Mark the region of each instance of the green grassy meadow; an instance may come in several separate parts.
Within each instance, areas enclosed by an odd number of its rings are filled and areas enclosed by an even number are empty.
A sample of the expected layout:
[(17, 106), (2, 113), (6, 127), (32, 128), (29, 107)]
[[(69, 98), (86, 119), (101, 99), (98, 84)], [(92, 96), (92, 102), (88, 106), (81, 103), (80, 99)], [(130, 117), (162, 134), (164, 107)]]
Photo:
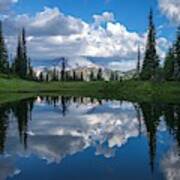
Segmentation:
[(0, 75), (0, 101), (4, 101), (10, 99), (14, 99), (15, 97), (22, 98), (44, 94), (59, 95), (82, 96), (88, 96), (96, 98), (115, 99), (121, 100), (136, 101), (153, 101), (176, 102), (180, 102), (180, 82), (165, 82), (157, 83), (151, 82), (130, 80), (121, 82), (117, 81), (107, 82), (102, 81), (86, 82), (38, 82), (23, 80), (13, 76), (9, 77), (6, 75)]

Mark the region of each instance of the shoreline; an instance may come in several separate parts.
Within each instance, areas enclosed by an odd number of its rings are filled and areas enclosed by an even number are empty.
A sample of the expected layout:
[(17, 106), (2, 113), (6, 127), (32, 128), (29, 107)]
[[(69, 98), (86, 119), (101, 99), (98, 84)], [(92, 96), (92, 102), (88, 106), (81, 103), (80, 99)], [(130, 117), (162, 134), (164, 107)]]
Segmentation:
[(15, 94), (19, 96), (34, 96), (50, 94), (51, 95), (56, 95), (79, 96), (83, 96), (101, 99), (106, 99), (125, 100), (135, 102), (155, 102), (180, 103), (180, 82), (168, 82), (156, 83), (145, 81), (138, 81), (132, 80), (120, 82), (119, 81), (103, 82), (105, 81), (84, 82), (47, 82), (49, 83), (41, 82), (43, 83), (38, 82), (28, 81), (18, 79), (14, 79), (2, 80), (4, 81), (10, 81), (7, 83), (2, 83), (2, 81), (0, 78), (0, 99), (2, 99), (2, 96), (9, 94)]

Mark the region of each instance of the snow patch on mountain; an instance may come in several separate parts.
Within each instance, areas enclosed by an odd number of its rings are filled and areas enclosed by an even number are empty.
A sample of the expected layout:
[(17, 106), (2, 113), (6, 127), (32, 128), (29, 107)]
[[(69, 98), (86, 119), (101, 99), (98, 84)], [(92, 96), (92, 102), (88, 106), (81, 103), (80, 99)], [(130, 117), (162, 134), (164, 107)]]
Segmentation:
[(96, 69), (103, 68), (103, 67), (94, 63), (89, 59), (85, 57), (62, 57), (52, 60), (45, 60), (38, 63), (34, 63), (34, 69), (37, 75), (38, 74), (41, 72), (47, 71), (51, 71), (55, 68), (57, 71), (61, 71), (62, 65), (62, 61), (65, 60), (66, 70), (70, 70), (84, 68), (92, 68)]
[(79, 77), (81, 73), (83, 73), (84, 79), (88, 81), (90, 77), (91, 72), (93, 72), (96, 77), (99, 69), (102, 68), (102, 75), (105, 80), (109, 80), (111, 77), (112, 72), (116, 74), (116, 78), (121, 79), (122, 76), (125, 79), (129, 79), (133, 77), (136, 72), (136, 70), (134, 69), (128, 68), (132, 70), (123, 69), (125, 70), (123, 71), (119, 69), (119, 64), (118, 59), (114, 59), (114, 63), (111, 67), (109, 64), (112, 63), (112, 60), (103, 58), (100, 60), (99, 58), (98, 60), (88, 57), (79, 57), (75, 56), (77, 57), (62, 57), (51, 60), (37, 61), (33, 63), (35, 73), (38, 78), (41, 72), (45, 73), (43, 74), (50, 73), (50, 77), (55, 68), (56, 72), (60, 73), (62, 68), (62, 62), (64, 61), (65, 63), (66, 71), (69, 71), (71, 75), (72, 74), (74, 70)]
[(66, 67), (70, 69), (85, 68), (98, 68), (100, 67), (96, 64), (92, 62), (92, 61), (85, 57), (69, 57), (64, 59), (68, 60), (67, 61), (67, 65)]

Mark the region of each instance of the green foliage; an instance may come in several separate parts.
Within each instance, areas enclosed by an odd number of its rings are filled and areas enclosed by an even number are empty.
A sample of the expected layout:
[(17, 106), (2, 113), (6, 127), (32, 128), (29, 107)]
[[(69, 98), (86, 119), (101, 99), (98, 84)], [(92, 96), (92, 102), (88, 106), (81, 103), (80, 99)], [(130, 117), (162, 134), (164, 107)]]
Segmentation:
[(81, 72), (80, 80), (83, 81), (84, 81), (84, 79), (83, 72)]
[(175, 62), (174, 76), (175, 80), (178, 80), (179, 82), (180, 78), (180, 26), (177, 31), (177, 36), (176, 41), (174, 46), (175, 52), (174, 50)]
[(28, 73), (28, 60), (27, 55), (26, 40), (26, 33), (24, 27), (22, 30), (22, 52), (23, 56), (22, 59), (23, 57), (22, 62), (22, 72), (24, 77), (26, 77)]
[(49, 80), (49, 75), (47, 71), (46, 78), (46, 82), (50, 81)]
[(175, 42), (171, 48), (170, 47), (169, 51), (166, 56), (164, 66), (164, 79), (168, 81), (173, 81), (171, 80), (180, 81), (180, 26), (177, 31), (177, 36)]
[(95, 79), (94, 73), (92, 69), (90, 75), (90, 81), (94, 81)]
[(170, 81), (172, 81), (174, 77), (174, 73), (175, 59), (174, 52), (173, 48), (170, 48), (168, 53), (167, 54), (166, 59), (165, 57), (164, 70), (164, 76), (165, 80)]
[(28, 79), (33, 80), (35, 80), (35, 75), (33, 69), (32, 65), (31, 67), (31, 61), (29, 57), (28, 62)]
[(66, 77), (66, 72), (65, 71), (66, 67), (65, 60), (63, 57), (62, 61), (62, 65), (61, 74), (61, 80), (64, 81), (65, 81)]
[(22, 62), (22, 55), (23, 57), (22, 52), (22, 46), (20, 36), (18, 39), (18, 43), (17, 47), (16, 56), (14, 64), (15, 73), (20, 76), (21, 76)]
[(43, 72), (41, 72), (39, 76), (39, 81), (42, 81), (40, 82), (44, 81), (44, 79)]
[(102, 81), (103, 80), (102, 73), (102, 69), (100, 67), (97, 74), (97, 79), (98, 81)]
[(65, 71), (65, 79), (66, 81), (70, 81), (71, 79), (71, 77), (68, 71)]
[(110, 81), (114, 81), (115, 79), (115, 75), (114, 71), (111, 71), (110, 77)]
[[(54, 66), (52, 77), (53, 82), (54, 81), (58, 81), (58, 73), (55, 67)], [(64, 76), (64, 78), (65, 78), (65, 77)]]
[(73, 81), (76, 81), (77, 79), (76, 75), (76, 71), (74, 69), (73, 74)]
[(156, 80), (157, 74), (157, 70), (159, 66), (159, 58), (156, 51), (156, 32), (155, 27), (153, 21), (153, 13), (151, 9), (149, 17), (149, 25), (148, 34), (147, 43), (146, 47), (144, 60), (141, 73), (140, 76), (142, 80)]
[(134, 76), (135, 79), (139, 79), (139, 78), (141, 71), (141, 52), (139, 44), (138, 47), (138, 52), (137, 59), (136, 72)]
[[(180, 102), (180, 86), (179, 82), (161, 82), (157, 83), (145, 81), (121, 81), (123, 82), (116, 81), (108, 82), (102, 81), (84, 82), (86, 81), (80, 82), (82, 81), (76, 82), (78, 81), (72, 82), (46, 82), (44, 77), (43, 82), (38, 82), (23, 80), (19, 78), (12, 76), (8, 77), (7, 75), (0, 75), (0, 89), (1, 95), (3, 92), (7, 93), (22, 93), (26, 92), (27, 94), (30, 93), (51, 93), (56, 92), (54, 93), (65, 94), (75, 96), (75, 95), (82, 96), (98, 97), (114, 99), (121, 99), (133, 101), (139, 101), (143, 102), (148, 101), (155, 101), (160, 102), (158, 101), (171, 102)], [(6, 97), (6, 95), (2, 95)]]
[(32, 68), (30, 64), (30, 58), (29, 60), (27, 56), (26, 39), (26, 35), (24, 27), (22, 31), (22, 32), (18, 39), (18, 42), (16, 54), (15, 61), (13, 65), (15, 67), (13, 67), (16, 74), (22, 78), (28, 78), (28, 75), (32, 75), (33, 74), (32, 72)]
[(11, 73), (15, 74), (22, 78), (34, 79), (34, 74), (30, 59), (29, 60), (27, 56), (26, 39), (26, 35), (25, 30), (23, 27), (22, 32), (18, 39), (18, 43), (16, 52), (16, 56), (14, 61), (11, 65), (11, 68), (8, 60), (8, 55), (4, 40), (3, 34), (2, 31), (2, 23), (0, 20), (0, 72), (8, 74)]
[(8, 73), (9, 69), (8, 56), (7, 50), (6, 48), (4, 39), (2, 29), (2, 23), (0, 20), (0, 72), (3, 73)]

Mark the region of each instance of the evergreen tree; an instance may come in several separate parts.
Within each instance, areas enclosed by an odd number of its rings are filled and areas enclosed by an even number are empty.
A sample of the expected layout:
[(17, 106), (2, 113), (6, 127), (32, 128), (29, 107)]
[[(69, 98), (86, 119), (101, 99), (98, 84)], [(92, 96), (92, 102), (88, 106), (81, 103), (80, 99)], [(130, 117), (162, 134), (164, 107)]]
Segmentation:
[(4, 39), (2, 29), (2, 23), (0, 20), (0, 72), (5, 73), (9, 72), (8, 71), (9, 64), (8, 61), (8, 55), (7, 50), (6, 48)]
[(27, 65), (28, 70), (27, 75), (28, 73), (28, 79), (33, 80), (34, 80), (34, 73), (33, 68), (31, 64), (31, 60), (32, 59), (28, 58), (28, 67)]
[(20, 76), (22, 76), (22, 61), (23, 57), (22, 50), (21, 38), (19, 35), (18, 39), (18, 43), (16, 52), (16, 56), (14, 64), (15, 68), (13, 69), (15, 69), (15, 73)]
[(118, 81), (119, 79), (118, 73), (116, 71), (115, 76), (115, 81)]
[(103, 81), (102, 73), (102, 69), (100, 67), (97, 74), (97, 80), (101, 81), (102, 79)]
[(46, 76), (46, 82), (50, 81), (49, 80), (49, 75), (47, 71)]
[(164, 76), (165, 80), (169, 81), (173, 80), (174, 74), (174, 69), (175, 61), (174, 63), (175, 59), (174, 54), (174, 49), (172, 48), (170, 48), (168, 53), (167, 54), (166, 59), (165, 57), (164, 70)]
[(67, 81), (71, 80), (70, 79), (68, 71), (65, 71), (65, 76), (64, 80)]
[[(58, 81), (58, 75), (55, 67), (54, 66), (52, 77), (53, 82), (54, 81)], [(65, 81), (65, 76), (64, 79)]]
[(159, 58), (156, 51), (156, 32), (155, 27), (153, 21), (153, 12), (151, 9), (149, 17), (149, 25), (147, 41), (146, 49), (145, 54), (144, 60), (141, 73), (140, 75), (142, 80), (156, 80), (158, 67), (159, 67)]
[(95, 77), (94, 79), (94, 74), (93, 69), (90, 74), (90, 81), (94, 81)]
[(10, 72), (11, 70), (11, 73), (15, 74), (15, 63), (14, 61), (11, 65)]
[(65, 63), (65, 59), (63, 57), (62, 61), (62, 65), (61, 74), (61, 80), (64, 81), (65, 79), (65, 67), (66, 69)]
[(82, 73), (81, 71), (80, 80), (83, 81), (84, 81), (83, 71)]
[(115, 79), (115, 74), (112, 70), (110, 76), (110, 81), (114, 81)]
[(138, 79), (140, 74), (140, 70), (141, 56), (141, 52), (139, 44), (138, 46), (138, 50), (137, 63), (136, 72)]
[(22, 78), (27, 78), (28, 70), (28, 61), (27, 57), (26, 42), (26, 38), (25, 29), (23, 28), (22, 32), (18, 39), (17, 51), (16, 53), (15, 64), (14, 62), (15, 66), (15, 73), (21, 77)]
[(76, 71), (74, 69), (73, 72), (73, 81), (76, 81), (77, 79), (76, 75)]
[(22, 30), (22, 51), (23, 57), (22, 61), (23, 59), (22, 66), (23, 66), (22, 69), (23, 76), (26, 77), (27, 76), (28, 68), (28, 60), (27, 55), (26, 40), (26, 33), (24, 27)]
[(41, 72), (39, 76), (39, 81), (44, 81), (44, 79), (43, 72)]
[(122, 82), (123, 81), (123, 77), (121, 76), (120, 75), (119, 81)]
[(175, 44), (175, 63), (174, 76), (175, 80), (180, 80), (180, 26), (177, 31), (177, 36)]

